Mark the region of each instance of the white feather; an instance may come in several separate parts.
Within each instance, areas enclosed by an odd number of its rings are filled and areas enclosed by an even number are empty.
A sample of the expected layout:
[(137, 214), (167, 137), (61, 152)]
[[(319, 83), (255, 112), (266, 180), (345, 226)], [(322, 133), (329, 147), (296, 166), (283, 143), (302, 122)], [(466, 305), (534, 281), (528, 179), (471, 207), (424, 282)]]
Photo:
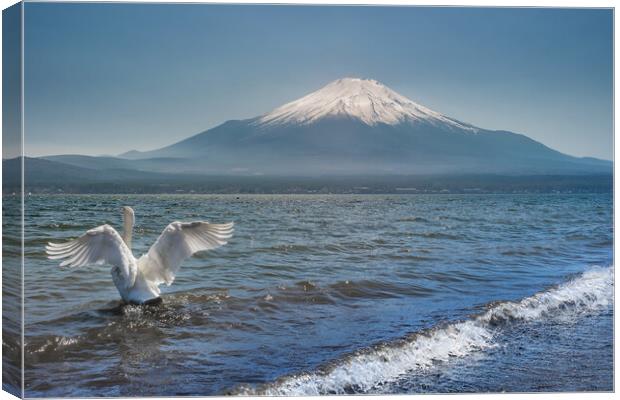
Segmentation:
[(176, 221), (168, 225), (146, 255), (141, 257), (140, 262), (144, 262), (149, 267), (144, 271), (148, 278), (158, 284), (163, 283), (170, 285), (173, 281), (182, 261), (198, 252), (214, 249), (226, 244), (228, 239), (232, 237), (234, 223), (220, 224), (212, 224), (201, 221), (185, 223)]

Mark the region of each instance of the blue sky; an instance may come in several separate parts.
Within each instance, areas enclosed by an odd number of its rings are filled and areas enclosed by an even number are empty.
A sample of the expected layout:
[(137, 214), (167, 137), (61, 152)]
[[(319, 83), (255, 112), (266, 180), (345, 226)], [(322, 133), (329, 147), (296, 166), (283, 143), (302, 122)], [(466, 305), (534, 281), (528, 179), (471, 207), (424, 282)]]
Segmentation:
[(487, 129), (502, 129), (522, 133), (570, 155), (613, 158), (612, 11), (601, 9), (512, 9), (389, 7), (250, 6), (170, 4), (83, 4), (27, 3), (25, 13), (25, 126), (27, 155), (74, 153), (89, 154), (117, 154), (131, 149), (148, 150), (167, 145), (229, 120), (254, 117), (319, 88), (333, 80), (347, 76), (374, 78), (413, 100), (445, 114)]

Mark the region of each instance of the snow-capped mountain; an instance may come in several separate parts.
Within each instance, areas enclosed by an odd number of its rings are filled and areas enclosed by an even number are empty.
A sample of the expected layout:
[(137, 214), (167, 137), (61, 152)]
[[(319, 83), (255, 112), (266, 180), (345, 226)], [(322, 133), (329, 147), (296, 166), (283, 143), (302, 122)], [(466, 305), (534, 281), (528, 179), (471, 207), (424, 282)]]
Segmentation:
[(394, 125), (406, 122), (423, 122), (435, 125), (442, 125), (475, 132), (479, 129), (471, 125), (455, 120), (414, 102), (375, 80), (354, 78), (344, 78), (332, 82), (322, 88), (299, 99), (281, 106), (262, 116), (255, 122), (259, 125), (271, 126), (291, 124), (311, 124), (326, 118), (346, 117), (359, 120), (370, 126), (381, 124)]
[(78, 156), (59, 156), (53, 160), (86, 167), (96, 162), (125, 169), (130, 164), (141, 170), (164, 172), (188, 172), (206, 174), (325, 175), (353, 175), (358, 174), (391, 175), (472, 173), (477, 174), (585, 174), (611, 171), (611, 163), (607, 161), (567, 156), (523, 135), (505, 131), (491, 131), (456, 120), (417, 103), (374, 80), (351, 78), (344, 78), (332, 82), (318, 90), (255, 118), (228, 121), (218, 126), (161, 149), (145, 152), (133, 151), (123, 154), (120, 158), (95, 160)]

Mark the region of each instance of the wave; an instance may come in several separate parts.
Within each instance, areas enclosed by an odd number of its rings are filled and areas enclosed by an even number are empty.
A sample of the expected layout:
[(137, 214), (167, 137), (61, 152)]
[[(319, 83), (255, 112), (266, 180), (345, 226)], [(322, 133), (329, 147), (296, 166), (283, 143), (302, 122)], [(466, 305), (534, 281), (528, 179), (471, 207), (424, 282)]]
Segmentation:
[(498, 302), (489, 304), (486, 311), (463, 321), (450, 323), (414, 333), (400, 340), (380, 344), (361, 350), (321, 367), (315, 371), (286, 376), (257, 388), (241, 387), (235, 390), (235, 394), (266, 395), (308, 395), (362, 393), (371, 391), (396, 380), (404, 374), (418, 370), (426, 370), (457, 357), (463, 357), (496, 346), (494, 339), (503, 326), (511, 323), (535, 321), (550, 318), (575, 318), (602, 310), (613, 304), (613, 267), (595, 267), (560, 285), (515, 302)]
[(441, 232), (425, 232), (417, 233), (419, 232), (415, 232), (410, 234), (413, 236), (432, 239), (437, 239), (458, 240), (462, 238), (462, 237), (457, 235)]
[(429, 220), (423, 217), (415, 216), (406, 216), (399, 219), (397, 220), (400, 222), (430, 222)]

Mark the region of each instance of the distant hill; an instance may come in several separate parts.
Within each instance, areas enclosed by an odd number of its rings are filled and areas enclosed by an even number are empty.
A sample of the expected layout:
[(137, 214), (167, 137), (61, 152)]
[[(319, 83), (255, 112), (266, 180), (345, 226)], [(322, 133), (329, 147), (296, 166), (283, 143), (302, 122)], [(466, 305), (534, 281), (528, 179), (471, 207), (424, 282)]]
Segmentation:
[[(46, 159), (25, 157), (24, 162), (24, 177), (27, 187), (42, 187), (68, 189), (80, 192), (85, 186), (106, 184), (108, 185), (129, 184), (137, 185), (169, 183), (177, 181), (186, 182), (193, 180), (191, 175), (183, 175), (167, 174), (126, 169), (112, 168), (108, 169), (86, 168)], [(3, 187), (8, 190), (14, 190), (21, 185), (21, 158), (3, 160)], [(101, 165), (95, 163), (96, 167)]]
[[(244, 193), (396, 193), (400, 194), (423, 193), (540, 193), (561, 192), (566, 193), (595, 192), (610, 192), (613, 187), (613, 177), (609, 174), (581, 175), (561, 175), (509, 176), (487, 174), (479, 175), (370, 175), (309, 177), (305, 176), (254, 176), (232, 175), (168, 174), (121, 169), (91, 169), (38, 158), (25, 158), (26, 192), (41, 193)], [(3, 190), (5, 194), (21, 191), (21, 159), (3, 160)]]
[(69, 154), (71, 155), (58, 155), (41, 157), (40, 159), (57, 162), (82, 168), (94, 169), (103, 171), (110, 170), (129, 170), (147, 172), (170, 173), (190, 173), (201, 172), (188, 167), (187, 159), (181, 158), (158, 157), (134, 160), (119, 157), (101, 156), (92, 156)]

